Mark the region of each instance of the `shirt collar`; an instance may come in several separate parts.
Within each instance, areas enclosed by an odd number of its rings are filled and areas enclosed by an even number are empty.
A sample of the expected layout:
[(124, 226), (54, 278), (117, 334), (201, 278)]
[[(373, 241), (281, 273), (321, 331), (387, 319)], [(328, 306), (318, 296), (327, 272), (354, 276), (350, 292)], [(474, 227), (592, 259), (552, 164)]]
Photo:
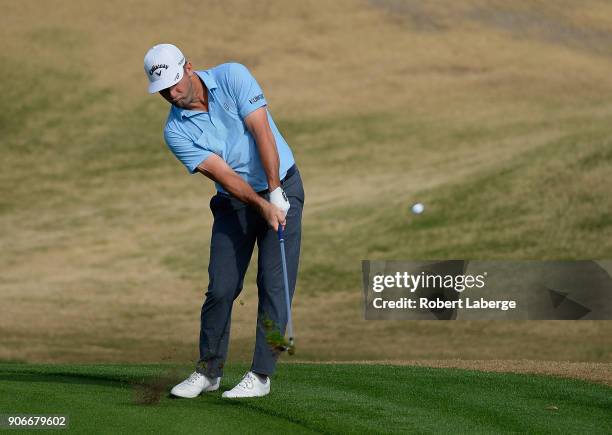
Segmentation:
[[(207, 89), (213, 89), (217, 88), (217, 83), (213, 75), (210, 70), (204, 70), (200, 71), (194, 71), (202, 80)], [(182, 118), (187, 118), (204, 112), (196, 111), (180, 108), (172, 105), (172, 109), (176, 114)], [(209, 94), (209, 103), (211, 97)]]
[(201, 71), (195, 71), (198, 76), (204, 81), (204, 83), (208, 89), (212, 89), (217, 88), (217, 83), (211, 71), (212, 70), (203, 70)]

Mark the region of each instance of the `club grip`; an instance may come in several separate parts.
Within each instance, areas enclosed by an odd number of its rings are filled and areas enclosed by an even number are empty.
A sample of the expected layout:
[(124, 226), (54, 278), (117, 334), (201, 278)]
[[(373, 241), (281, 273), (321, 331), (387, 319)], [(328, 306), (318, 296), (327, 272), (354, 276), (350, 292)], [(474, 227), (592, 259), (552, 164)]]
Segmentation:
[(278, 237), (279, 241), (284, 241), (284, 234), (283, 230), (282, 225), (279, 224), (278, 229)]

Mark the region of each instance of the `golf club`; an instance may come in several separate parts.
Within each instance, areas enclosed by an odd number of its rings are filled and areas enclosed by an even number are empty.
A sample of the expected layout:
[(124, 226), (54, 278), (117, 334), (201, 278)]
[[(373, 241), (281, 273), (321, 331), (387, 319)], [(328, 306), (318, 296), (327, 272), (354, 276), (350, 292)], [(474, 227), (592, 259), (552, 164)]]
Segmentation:
[(289, 339), (289, 345), (285, 347), (285, 348), (291, 356), (294, 350), (294, 344), (293, 331), (291, 311), (291, 306), (289, 290), (288, 276), (284, 242), (284, 234), (283, 229), (281, 225), (279, 225), (278, 230), (278, 236), (280, 244), (281, 258), (283, 274), (284, 284), (285, 297), (287, 313), (287, 332)]

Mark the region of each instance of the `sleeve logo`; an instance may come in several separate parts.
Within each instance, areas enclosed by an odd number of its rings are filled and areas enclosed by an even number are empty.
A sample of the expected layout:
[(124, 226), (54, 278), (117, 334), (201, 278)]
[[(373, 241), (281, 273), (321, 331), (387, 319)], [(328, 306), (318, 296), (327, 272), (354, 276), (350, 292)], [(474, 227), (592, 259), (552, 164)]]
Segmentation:
[(264, 95), (262, 94), (260, 94), (256, 96), (250, 99), (249, 98), (249, 103), (253, 104), (258, 101), (264, 99)]

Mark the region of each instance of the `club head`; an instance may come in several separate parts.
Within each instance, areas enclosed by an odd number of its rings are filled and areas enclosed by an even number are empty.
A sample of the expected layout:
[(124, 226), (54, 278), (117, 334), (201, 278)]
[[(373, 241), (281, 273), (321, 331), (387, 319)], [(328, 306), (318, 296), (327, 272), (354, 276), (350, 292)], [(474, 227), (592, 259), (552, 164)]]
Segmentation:
[(284, 345), (283, 347), (283, 351), (287, 351), (288, 355), (293, 356), (295, 353), (295, 346), (293, 338), (290, 338), (288, 344)]

